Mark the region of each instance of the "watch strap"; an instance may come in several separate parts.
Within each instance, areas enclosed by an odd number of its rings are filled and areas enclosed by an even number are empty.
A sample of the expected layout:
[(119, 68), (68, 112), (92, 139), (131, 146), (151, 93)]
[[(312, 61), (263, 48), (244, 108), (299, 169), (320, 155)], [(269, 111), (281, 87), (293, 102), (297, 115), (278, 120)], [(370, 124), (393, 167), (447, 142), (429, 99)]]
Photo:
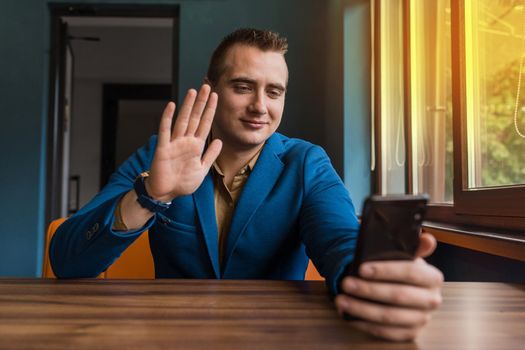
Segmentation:
[(146, 172), (140, 174), (136, 179), (134, 183), (134, 189), (137, 195), (137, 202), (144, 208), (154, 213), (161, 212), (167, 210), (170, 206), (172, 202), (165, 202), (157, 200), (151, 197), (147, 192), (145, 185), (145, 180), (150, 174)]

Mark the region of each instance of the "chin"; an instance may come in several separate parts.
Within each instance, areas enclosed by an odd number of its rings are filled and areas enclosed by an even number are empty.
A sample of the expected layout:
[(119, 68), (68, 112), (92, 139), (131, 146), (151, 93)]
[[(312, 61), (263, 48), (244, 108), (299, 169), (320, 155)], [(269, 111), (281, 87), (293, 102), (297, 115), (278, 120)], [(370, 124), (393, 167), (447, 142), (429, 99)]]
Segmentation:
[(238, 143), (248, 148), (255, 147), (260, 145), (264, 143), (270, 136), (271, 135), (249, 135), (251, 136), (244, 137), (240, 139), (238, 139)]

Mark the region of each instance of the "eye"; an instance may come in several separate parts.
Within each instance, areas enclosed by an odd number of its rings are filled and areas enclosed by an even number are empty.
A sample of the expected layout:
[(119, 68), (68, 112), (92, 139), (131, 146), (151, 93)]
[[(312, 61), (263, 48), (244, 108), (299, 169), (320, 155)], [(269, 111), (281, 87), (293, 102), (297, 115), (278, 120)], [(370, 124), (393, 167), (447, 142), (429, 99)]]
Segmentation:
[(245, 84), (237, 84), (233, 86), (234, 91), (238, 93), (248, 93), (252, 90), (250, 86)]
[(279, 89), (269, 89), (267, 92), (267, 94), (270, 98), (275, 99), (279, 98), (282, 95), (283, 91)]

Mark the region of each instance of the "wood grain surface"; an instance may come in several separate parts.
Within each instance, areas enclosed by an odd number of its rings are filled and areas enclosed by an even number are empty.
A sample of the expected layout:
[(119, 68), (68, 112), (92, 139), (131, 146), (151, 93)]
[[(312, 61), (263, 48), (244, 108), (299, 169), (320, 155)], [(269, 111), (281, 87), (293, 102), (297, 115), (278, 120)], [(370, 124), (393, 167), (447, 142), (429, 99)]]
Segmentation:
[(355, 330), (338, 316), (323, 282), (283, 281), (173, 280), (94, 280), (0, 279), (0, 349), (274, 349), (521, 349), (525, 343), (525, 285), (510, 285), (494, 283), (446, 283), (444, 287), (444, 303), (415, 343), (389, 343), (365, 335)]

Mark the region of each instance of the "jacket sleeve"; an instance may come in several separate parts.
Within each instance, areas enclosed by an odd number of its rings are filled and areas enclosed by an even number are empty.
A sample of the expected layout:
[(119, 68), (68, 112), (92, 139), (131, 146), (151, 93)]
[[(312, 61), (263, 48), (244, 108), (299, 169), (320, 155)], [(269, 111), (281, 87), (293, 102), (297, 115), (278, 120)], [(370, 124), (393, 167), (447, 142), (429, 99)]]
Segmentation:
[(121, 197), (132, 189), (135, 178), (142, 172), (149, 169), (156, 145), (156, 136), (152, 136), (147, 144), (135, 152), (131, 157), (127, 159), (111, 177), (107, 185), (88, 203), (75, 214), (66, 220), (57, 230), (51, 241), (49, 251), (50, 260), (53, 271), (58, 278), (70, 278), (95, 277), (107, 269), (138, 236), (152, 225), (155, 220), (155, 216), (148, 221), (140, 230), (121, 232), (112, 230), (114, 219), (114, 210)]
[(326, 283), (331, 293), (335, 295), (339, 293), (339, 284), (347, 265), (353, 260), (357, 238), (359, 226), (354, 207), (347, 190), (332, 166), (330, 161), (323, 149), (317, 146), (312, 146), (307, 152), (304, 160), (303, 183), (305, 196), (302, 205), (299, 223), (300, 233), (308, 255), (322, 276), (326, 278)]

